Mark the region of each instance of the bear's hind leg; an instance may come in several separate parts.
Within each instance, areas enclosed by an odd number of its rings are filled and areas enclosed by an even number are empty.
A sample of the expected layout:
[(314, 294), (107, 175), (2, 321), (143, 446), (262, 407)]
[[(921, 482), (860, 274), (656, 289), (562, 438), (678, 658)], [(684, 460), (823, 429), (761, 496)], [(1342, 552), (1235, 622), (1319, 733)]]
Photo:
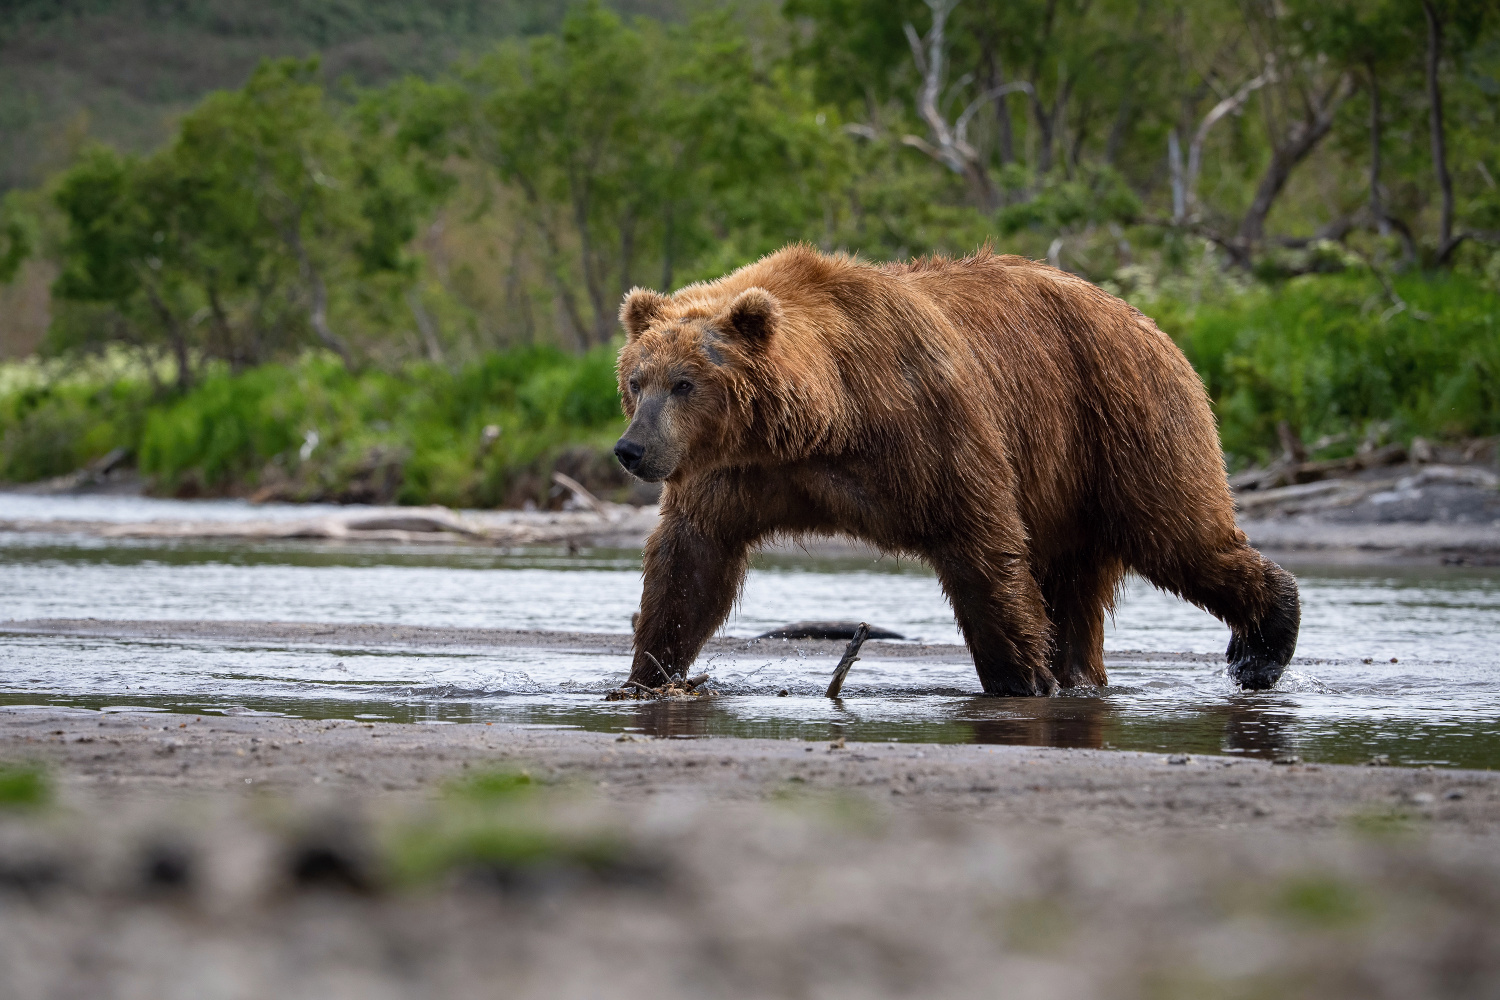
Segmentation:
[(1042, 578), (1041, 589), (1054, 629), (1050, 671), (1062, 687), (1103, 686), (1108, 683), (1103, 659), (1104, 617), (1113, 608), (1115, 592), (1124, 570), (1117, 560), (1091, 559), (1073, 557), (1049, 568)]
[(1052, 695), (1058, 684), (1045, 662), (1049, 628), (1042, 596), (1024, 558), (1015, 552), (998, 552), (950, 547), (930, 557), (972, 655), (985, 694), (1021, 696)]
[(1295, 579), (1277, 564), (1260, 556), (1265, 610), (1255, 621), (1242, 628), (1234, 628), (1226, 654), (1230, 676), (1247, 690), (1265, 690), (1273, 686), (1281, 676), (1294, 653), (1300, 629), (1300, 597)]
[(1233, 631), (1226, 655), (1230, 677), (1247, 690), (1268, 690), (1278, 681), (1295, 651), (1300, 625), (1300, 604), (1296, 581), (1290, 574), (1249, 546), (1237, 530), (1233, 542), (1221, 548), (1207, 551), (1193, 547), (1165, 548), (1139, 570), (1154, 584), (1175, 593), (1218, 617)]

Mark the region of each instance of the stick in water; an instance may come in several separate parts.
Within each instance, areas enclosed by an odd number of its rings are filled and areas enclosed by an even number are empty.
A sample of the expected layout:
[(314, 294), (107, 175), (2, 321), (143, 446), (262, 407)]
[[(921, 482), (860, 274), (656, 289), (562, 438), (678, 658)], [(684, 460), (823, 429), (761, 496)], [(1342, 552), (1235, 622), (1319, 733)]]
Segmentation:
[(670, 685), (673, 681), (673, 676), (669, 674), (653, 654), (648, 651), (643, 651), (644, 655), (649, 659), (663, 677), (666, 684)]
[(829, 698), (837, 698), (847, 675), (855, 662), (859, 659), (858, 653), (863, 643), (868, 637), (870, 626), (862, 621), (857, 628), (835, 670), (825, 695)]

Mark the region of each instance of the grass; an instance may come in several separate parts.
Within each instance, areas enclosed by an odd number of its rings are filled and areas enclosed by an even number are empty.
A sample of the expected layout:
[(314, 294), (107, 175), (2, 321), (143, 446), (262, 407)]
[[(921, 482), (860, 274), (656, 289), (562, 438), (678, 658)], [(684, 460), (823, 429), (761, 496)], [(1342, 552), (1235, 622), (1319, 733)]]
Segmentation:
[(32, 808), (44, 805), (51, 799), (51, 787), (44, 773), (37, 767), (16, 765), (0, 765), (0, 809)]
[(608, 829), (559, 823), (537, 783), (525, 771), (498, 771), (481, 773), (449, 784), (435, 811), (422, 822), (402, 828), (389, 839), (385, 850), (386, 866), (395, 884), (413, 886), (428, 884), (451, 875), (475, 877), (503, 885), (568, 873), (607, 877), (621, 873), (630, 863), (630, 851), (623, 837)]
[(1321, 873), (1313, 873), (1289, 879), (1280, 887), (1275, 900), (1275, 910), (1296, 922), (1319, 927), (1339, 927), (1358, 923), (1368, 916), (1369, 908), (1360, 890), (1349, 882)]
[(529, 795), (539, 787), (527, 772), (498, 771), (481, 773), (450, 784), (445, 790), (454, 800), (492, 804), (514, 801)]
[(620, 422), (611, 350), (599, 349), (577, 358), (544, 347), (491, 355), (454, 373), (433, 365), (415, 365), (393, 374), (372, 368), (354, 375), (329, 356), (311, 355), (290, 366), (267, 365), (242, 374), (217, 373), (184, 398), (152, 410), (140, 435), (139, 467), (168, 492), (221, 493), (268, 487), (287, 500), (338, 499), (487, 507), (515, 503), (546, 476), (537, 473), (569, 445), (602, 448), (617, 435)]

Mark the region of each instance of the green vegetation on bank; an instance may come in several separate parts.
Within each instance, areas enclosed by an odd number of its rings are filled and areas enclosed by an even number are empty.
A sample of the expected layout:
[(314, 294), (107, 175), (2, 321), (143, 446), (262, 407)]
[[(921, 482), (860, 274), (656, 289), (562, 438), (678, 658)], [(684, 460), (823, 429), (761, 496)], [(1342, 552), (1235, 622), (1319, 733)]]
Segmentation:
[(566, 471), (607, 495), (623, 495), (627, 484), (607, 453), (621, 425), (611, 344), (579, 356), (545, 346), (492, 354), (453, 371), (418, 361), (391, 372), (371, 367), (351, 373), (332, 355), (311, 353), (290, 364), (269, 364), (235, 373), (219, 365), (186, 394), (154, 394), (144, 373), (98, 374), (25, 382), (7, 390), (0, 374), (0, 476), (15, 482), (63, 474), (120, 447), (132, 455), (159, 492), (171, 495), (258, 495), (267, 499), (496, 506), (548, 503), (552, 470)]
[[(140, 369), (105, 369), (68, 376), (19, 378), (20, 365), (0, 369), (0, 478), (19, 482), (67, 473), (118, 447), (132, 454), (159, 492), (182, 495), (232, 494), (284, 499), (506, 506), (548, 502), (551, 472), (558, 468), (607, 496), (624, 499), (629, 488), (608, 453), (623, 424), (613, 370), (614, 342), (578, 355), (543, 346), (493, 353), (454, 369), (413, 361), (393, 371), (370, 367), (352, 373), (332, 354), (316, 353), (235, 373), (220, 363), (183, 395), (154, 388)], [(1143, 294), (1136, 299), (1182, 346), (1212, 392), (1230, 462), (1265, 461), (1276, 446), (1276, 423), (1286, 421), (1308, 441), (1343, 433), (1350, 448), (1370, 436), (1405, 441), (1418, 434), (1436, 440), (1500, 434), (1500, 296), (1472, 278), (1404, 279), (1392, 287), (1403, 308), (1370, 276), (1303, 277), (1272, 287), (1217, 294), (1211, 302), (1188, 308), (1180, 298)]]
[(1419, 435), (1435, 441), (1500, 434), (1500, 296), (1473, 279), (1455, 275), (1398, 279), (1389, 293), (1369, 275), (1304, 276), (1191, 310), (1169, 299), (1140, 303), (1177, 341), (1202, 376), (1215, 403), (1224, 449), (1232, 460), (1265, 460), (1276, 446), (1278, 422), (1284, 421), (1307, 442), (1345, 435), (1349, 452), (1362, 440), (1379, 437), (1406, 442)]

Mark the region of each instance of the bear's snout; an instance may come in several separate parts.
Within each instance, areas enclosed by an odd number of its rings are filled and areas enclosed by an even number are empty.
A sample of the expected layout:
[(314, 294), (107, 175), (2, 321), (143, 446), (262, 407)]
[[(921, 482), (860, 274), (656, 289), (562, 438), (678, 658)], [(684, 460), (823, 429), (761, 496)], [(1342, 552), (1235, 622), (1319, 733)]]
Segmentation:
[(634, 473), (639, 466), (645, 453), (645, 447), (639, 443), (622, 437), (617, 443), (614, 449), (614, 453), (620, 463), (627, 472)]

